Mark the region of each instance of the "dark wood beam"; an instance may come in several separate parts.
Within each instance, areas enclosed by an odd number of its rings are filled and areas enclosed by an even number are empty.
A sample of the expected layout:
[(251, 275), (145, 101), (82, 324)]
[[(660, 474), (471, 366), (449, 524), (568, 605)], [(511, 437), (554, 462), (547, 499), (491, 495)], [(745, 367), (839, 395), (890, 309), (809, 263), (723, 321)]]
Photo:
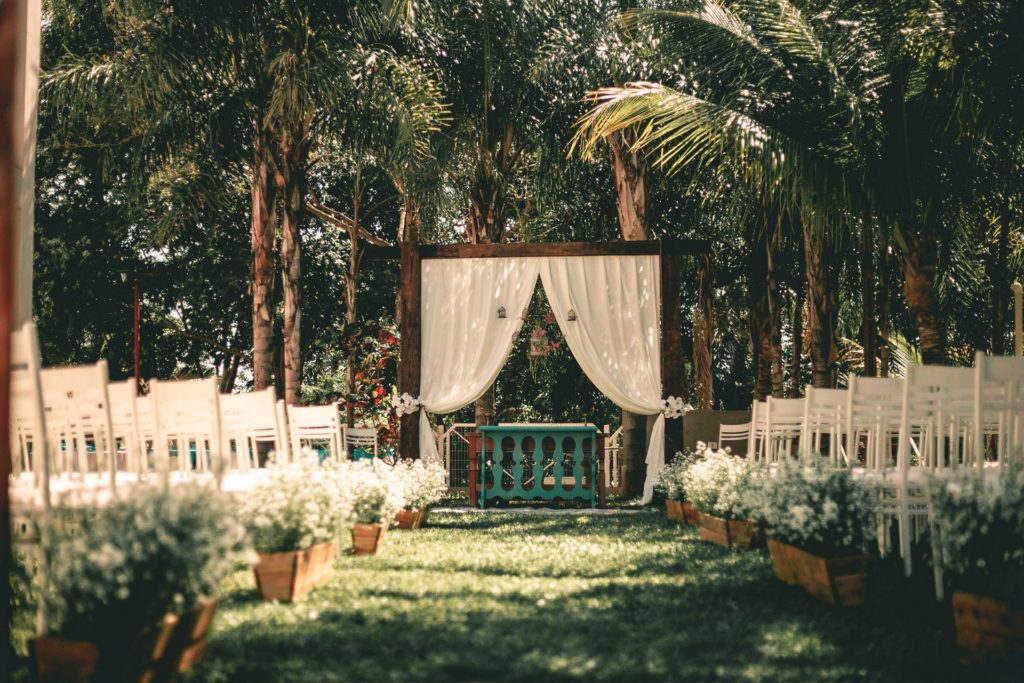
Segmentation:
[[(682, 344), (681, 311), (680, 253), (667, 248), (660, 253), (661, 287), (661, 352), (662, 398), (670, 396), (682, 397), (683, 393), (683, 366), (684, 358)], [(683, 440), (683, 418), (666, 419), (665, 436), (665, 461), (669, 462), (676, 452), (682, 450)]]
[(0, 583), (0, 649), (0, 671), (13, 671), (12, 650), (9, 646), (11, 605), (10, 576), (12, 565), (9, 483), (12, 466), (9, 433), (9, 387), (14, 298), (13, 285), (14, 256), (13, 252), (14, 222), (14, 161), (12, 116), (22, 112), (13, 112), (15, 83), (16, 47), (20, 42), (17, 38), (17, 19), (20, 2), (0, 2)]
[[(640, 241), (523, 243), (474, 244), (422, 245), (418, 253), (422, 259), (481, 258), (515, 258), (559, 256), (659, 255), (665, 253), (674, 255), (711, 253), (710, 242), (703, 240), (681, 240), (666, 238), (661, 240)], [(363, 257), (368, 260), (400, 260), (400, 248), (371, 247), (367, 246)]]
[[(420, 390), (421, 345), (421, 260), (416, 243), (404, 242), (401, 244), (400, 275), (401, 307), (400, 331), (401, 343), (399, 375), (399, 390), (418, 397)], [(419, 444), (419, 414), (414, 413), (403, 415), (400, 419), (399, 452), (402, 458), (418, 459), (420, 455)]]

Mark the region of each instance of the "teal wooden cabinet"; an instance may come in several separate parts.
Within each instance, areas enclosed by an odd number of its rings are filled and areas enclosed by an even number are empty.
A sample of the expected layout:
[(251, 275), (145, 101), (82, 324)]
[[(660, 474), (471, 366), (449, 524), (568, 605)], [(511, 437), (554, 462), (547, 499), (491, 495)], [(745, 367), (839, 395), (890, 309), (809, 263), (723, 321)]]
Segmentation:
[(593, 507), (603, 504), (603, 476), (604, 434), (594, 426), (500, 425), (482, 427), (470, 437), (470, 504), (483, 508), (500, 501), (522, 500), (528, 501), (581, 500)]

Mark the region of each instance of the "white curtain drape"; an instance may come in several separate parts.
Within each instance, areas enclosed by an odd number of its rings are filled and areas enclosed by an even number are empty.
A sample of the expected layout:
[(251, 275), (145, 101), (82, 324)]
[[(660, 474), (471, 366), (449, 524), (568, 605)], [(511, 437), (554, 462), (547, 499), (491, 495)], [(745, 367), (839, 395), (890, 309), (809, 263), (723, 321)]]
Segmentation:
[[(457, 410), (479, 398), (495, 381), (508, 356), (522, 324), (521, 314), (528, 306), (534, 290), (542, 259), (488, 258), (424, 260), (422, 266), (421, 329), (420, 428), (420, 450), (422, 457), (440, 460), (427, 412), (443, 414)], [(498, 317), (498, 308), (505, 308), (505, 318)]]
[[(633, 413), (658, 416), (652, 431), (646, 459), (647, 466), (643, 503), (651, 501), (656, 477), (664, 465), (664, 443), (665, 419), (662, 413), (662, 390), (660, 340), (660, 275), (658, 257), (646, 256), (578, 257), (552, 257), (544, 259), (540, 267), (540, 276), (554, 315), (575, 358), (594, 385), (620, 407)], [(575, 312), (576, 320), (569, 320), (570, 309)]]

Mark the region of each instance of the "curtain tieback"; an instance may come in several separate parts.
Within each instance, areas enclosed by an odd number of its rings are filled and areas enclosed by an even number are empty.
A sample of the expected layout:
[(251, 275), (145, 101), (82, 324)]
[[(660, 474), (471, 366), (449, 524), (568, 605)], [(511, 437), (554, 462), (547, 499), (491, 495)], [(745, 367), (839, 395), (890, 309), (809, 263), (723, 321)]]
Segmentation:
[(419, 411), (422, 405), (420, 399), (406, 392), (402, 394), (397, 398), (393, 398), (392, 403), (396, 416), (401, 417), (407, 414), (414, 414)]
[(676, 397), (671, 395), (661, 401), (661, 411), (665, 418), (670, 419), (680, 418), (688, 412), (693, 409), (691, 406), (687, 405), (681, 397)]

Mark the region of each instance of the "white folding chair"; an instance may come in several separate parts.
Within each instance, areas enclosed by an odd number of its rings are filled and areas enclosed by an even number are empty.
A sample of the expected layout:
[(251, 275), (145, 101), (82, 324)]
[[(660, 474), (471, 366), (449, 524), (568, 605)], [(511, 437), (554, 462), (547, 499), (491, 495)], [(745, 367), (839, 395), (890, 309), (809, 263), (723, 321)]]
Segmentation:
[(17, 474), (32, 474), (32, 484), (41, 491), (45, 509), (50, 507), (49, 482), (52, 464), (49, 454), (41, 385), (39, 348), (34, 324), (27, 323), (12, 333), (11, 348), (10, 405), (10, 434), (13, 471)]
[(899, 434), (902, 406), (903, 380), (898, 378), (883, 378), (850, 376), (847, 397), (845, 428), (847, 457), (852, 466), (858, 462), (862, 441), (864, 446), (864, 463), (868, 470), (881, 471), (893, 465), (893, 446)]
[(304, 442), (310, 445), (326, 443), (331, 458), (336, 461), (340, 460), (344, 452), (342, 429), (337, 403), (320, 406), (287, 406), (287, 415), (292, 444), (292, 453), (300, 454)]
[(844, 428), (848, 403), (848, 392), (844, 389), (818, 388), (808, 385), (805, 389), (804, 417), (800, 437), (800, 453), (802, 457), (823, 455), (823, 437), (827, 437), (828, 445), (827, 455), (834, 466), (851, 465), (850, 459), (847, 455), (843, 445)]
[(108, 386), (108, 396), (110, 404), (111, 420), (114, 442), (122, 444), (125, 460), (125, 469), (142, 478), (144, 471), (143, 463), (144, 445), (139, 433), (138, 412), (136, 407), (137, 393), (137, 383), (135, 379), (116, 382), (110, 382)]
[(765, 446), (765, 438), (767, 423), (767, 407), (766, 402), (756, 400), (752, 402), (751, 411), (751, 428), (749, 433), (747, 457), (756, 460), (763, 460), (765, 456), (764, 450)]
[(291, 446), (291, 439), (286, 407), (285, 401), (279, 399), (276, 401), (275, 408), (279, 432), (282, 436), (281, 448), (276, 459), (279, 464), (290, 464), (298, 454), (293, 452)]
[(377, 430), (371, 427), (349, 427), (345, 426), (343, 430), (344, 443), (347, 456), (351, 459), (355, 459), (356, 450), (371, 454), (375, 460), (378, 455), (378, 437)]
[(136, 419), (142, 457), (141, 467), (144, 472), (149, 470), (149, 454), (153, 453), (155, 458), (157, 434), (156, 417), (153, 405), (153, 400), (149, 394), (145, 396), (137, 396), (135, 400)]
[(101, 476), (104, 470), (109, 474), (111, 489), (116, 486), (116, 445), (113, 435), (108, 390), (109, 378), (106, 361), (102, 360), (94, 365), (46, 368), (40, 371), (40, 376), (48, 441), (55, 461), (65, 474), (77, 474), (85, 479), (92, 469), (94, 459), (97, 475)]
[(974, 382), (974, 463), (980, 467), (985, 463), (985, 436), (991, 436), (994, 440), (994, 459), (1000, 466), (1007, 462), (1024, 462), (1024, 357), (991, 357), (977, 352)]
[(258, 443), (271, 443), (275, 453), (287, 453), (286, 441), (280, 428), (274, 388), (269, 388), (264, 390), (243, 394), (225, 394), (220, 396), (222, 425), (226, 440), (234, 443), (238, 469), (243, 472), (250, 471), (251, 461), (257, 459)]
[[(747, 421), (747, 423), (731, 425), (724, 424), (720, 424), (718, 439), (718, 447), (724, 450), (726, 442), (734, 442), (747, 443), (749, 448), (749, 442), (751, 433), (752, 423)], [(748, 455), (753, 455), (749, 452)]]
[[(223, 473), (223, 463), (229, 453), (221, 425), (218, 388), (215, 378), (193, 380), (163, 381), (152, 380), (150, 397), (156, 426), (155, 448), (158, 470), (170, 469), (170, 443), (174, 441), (176, 448), (177, 468), (182, 474), (194, 470), (206, 473), (212, 469), (218, 483)], [(192, 463), (190, 448), (194, 443), (195, 463)]]
[(779, 399), (769, 396), (766, 402), (765, 411), (765, 432), (763, 449), (764, 459), (768, 462), (777, 462), (792, 455), (793, 445), (799, 442), (801, 430), (804, 419), (804, 399)]

